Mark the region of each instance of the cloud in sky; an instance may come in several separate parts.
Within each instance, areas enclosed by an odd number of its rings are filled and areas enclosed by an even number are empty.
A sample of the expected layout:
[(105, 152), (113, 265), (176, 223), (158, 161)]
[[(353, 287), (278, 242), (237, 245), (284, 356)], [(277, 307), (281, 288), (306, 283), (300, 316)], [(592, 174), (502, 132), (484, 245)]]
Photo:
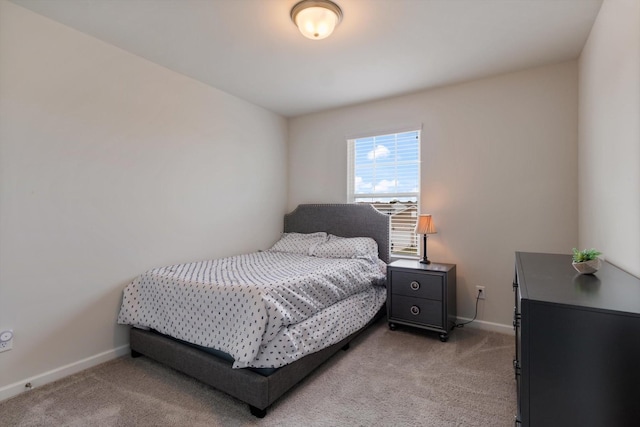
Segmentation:
[(373, 186), (371, 183), (367, 182), (363, 182), (363, 181), (362, 177), (356, 175), (355, 180), (355, 189), (356, 193), (364, 192), (365, 193), (371, 192)]
[(388, 148), (387, 148), (383, 145), (377, 145), (375, 149), (371, 151), (368, 152), (367, 157), (370, 160), (384, 158), (389, 156), (390, 152)]
[(398, 180), (388, 180), (384, 179), (379, 181), (378, 183), (374, 185), (370, 182), (364, 182), (361, 176), (355, 176), (355, 193), (384, 193), (395, 192), (400, 189), (397, 188), (400, 184)]
[(398, 181), (396, 180), (381, 180), (375, 186), (375, 192), (386, 192), (395, 191), (397, 184), (398, 186)]

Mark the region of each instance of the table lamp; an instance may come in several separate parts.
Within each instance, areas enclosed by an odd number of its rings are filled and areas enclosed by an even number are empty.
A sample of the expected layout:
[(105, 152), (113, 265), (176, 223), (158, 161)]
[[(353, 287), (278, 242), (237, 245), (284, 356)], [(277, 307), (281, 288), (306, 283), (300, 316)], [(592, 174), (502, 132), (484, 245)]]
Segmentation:
[(420, 263), (427, 264), (432, 262), (428, 260), (427, 253), (427, 240), (428, 234), (435, 234), (436, 232), (432, 217), (429, 213), (424, 215), (420, 215), (415, 229), (415, 234), (423, 234), (423, 257)]

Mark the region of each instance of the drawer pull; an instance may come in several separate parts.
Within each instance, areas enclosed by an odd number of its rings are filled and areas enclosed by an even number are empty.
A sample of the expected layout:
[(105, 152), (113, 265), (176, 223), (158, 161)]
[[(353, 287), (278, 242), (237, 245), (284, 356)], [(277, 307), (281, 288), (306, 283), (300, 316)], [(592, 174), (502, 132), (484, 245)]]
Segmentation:
[(520, 362), (516, 359), (514, 359), (513, 362), (514, 373), (517, 380), (521, 373), (521, 369)]
[(416, 315), (418, 315), (420, 312), (420, 308), (418, 306), (414, 305), (410, 307), (410, 310), (411, 314)]
[(412, 281), (410, 284), (410, 288), (415, 291), (416, 289), (417, 291), (420, 287), (420, 283), (416, 281)]

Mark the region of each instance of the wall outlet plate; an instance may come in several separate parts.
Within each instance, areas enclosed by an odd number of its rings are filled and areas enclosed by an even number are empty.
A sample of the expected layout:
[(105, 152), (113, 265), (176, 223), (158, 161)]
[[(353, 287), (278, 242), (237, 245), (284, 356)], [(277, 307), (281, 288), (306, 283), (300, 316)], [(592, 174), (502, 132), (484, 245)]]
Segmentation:
[(11, 350), (13, 347), (13, 331), (11, 330), (5, 330), (0, 332), (0, 352)]
[(485, 287), (483, 286), (476, 286), (476, 294), (478, 297), (478, 299), (484, 300), (486, 296)]

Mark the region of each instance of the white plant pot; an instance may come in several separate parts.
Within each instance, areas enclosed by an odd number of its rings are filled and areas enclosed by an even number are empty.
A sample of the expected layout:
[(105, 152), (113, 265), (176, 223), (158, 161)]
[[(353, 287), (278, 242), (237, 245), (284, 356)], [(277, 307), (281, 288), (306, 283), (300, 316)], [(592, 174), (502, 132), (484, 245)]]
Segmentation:
[(572, 264), (575, 269), (581, 274), (592, 274), (599, 270), (601, 266), (601, 262), (600, 258), (595, 258), (595, 259), (583, 262), (573, 262)]

